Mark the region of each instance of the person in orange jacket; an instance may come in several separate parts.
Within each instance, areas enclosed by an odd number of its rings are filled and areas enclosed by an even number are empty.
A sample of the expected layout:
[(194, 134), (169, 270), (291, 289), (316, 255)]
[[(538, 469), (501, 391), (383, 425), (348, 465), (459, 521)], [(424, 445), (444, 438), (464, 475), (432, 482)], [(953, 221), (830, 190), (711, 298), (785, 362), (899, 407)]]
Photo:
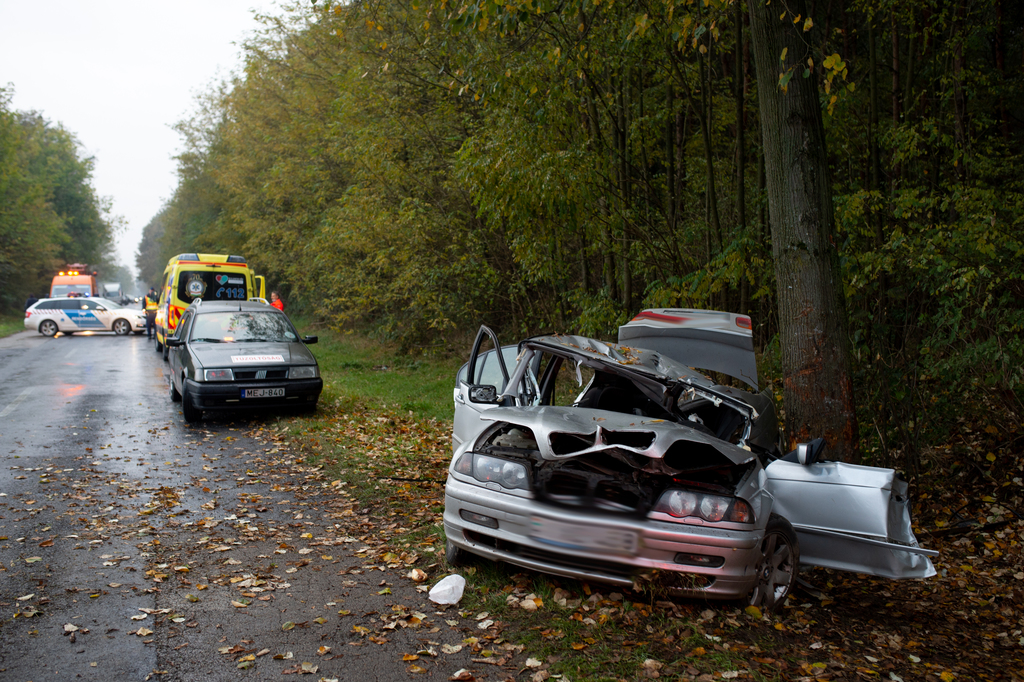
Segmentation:
[(271, 300), (270, 305), (284, 312), (284, 305), (277, 291), (271, 291)]

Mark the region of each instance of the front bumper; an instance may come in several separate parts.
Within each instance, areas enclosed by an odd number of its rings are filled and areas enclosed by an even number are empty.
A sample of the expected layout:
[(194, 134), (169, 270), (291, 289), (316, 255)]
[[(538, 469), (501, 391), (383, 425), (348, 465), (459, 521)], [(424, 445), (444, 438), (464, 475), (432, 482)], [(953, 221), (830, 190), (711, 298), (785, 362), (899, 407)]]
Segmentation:
[[(590, 511), (579, 511), (540, 503), (534, 500), (462, 482), (449, 475), (446, 485), (444, 523), (446, 537), (455, 545), (474, 554), (555, 575), (628, 587), (641, 575), (656, 574), (657, 583), (680, 595), (711, 599), (738, 599), (747, 596), (756, 582), (755, 569), (760, 558), (763, 525), (747, 531), (625, 517)], [(578, 549), (545, 543), (531, 535), (533, 516), (554, 518), (563, 523), (578, 524), (581, 529), (606, 529), (617, 532), (637, 533), (636, 553)], [(695, 554), (722, 558), (722, 565), (715, 568), (677, 563), (679, 554)], [(461, 515), (463, 511), (495, 519), (498, 527), (493, 528), (468, 521)]]
[[(320, 377), (312, 379), (240, 382), (197, 382), (191, 379), (185, 380), (185, 388), (194, 408), (200, 410), (240, 410), (273, 407), (298, 407), (315, 405), (323, 388), (323, 381)], [(260, 398), (242, 398), (242, 390), (247, 389), (265, 389), (268, 388), (285, 388), (284, 397)]]

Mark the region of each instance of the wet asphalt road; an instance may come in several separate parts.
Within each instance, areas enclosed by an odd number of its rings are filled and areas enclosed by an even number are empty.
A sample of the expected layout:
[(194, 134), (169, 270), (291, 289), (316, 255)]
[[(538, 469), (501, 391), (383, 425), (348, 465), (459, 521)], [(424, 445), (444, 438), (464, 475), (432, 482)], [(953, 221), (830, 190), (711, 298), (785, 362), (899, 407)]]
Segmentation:
[[(166, 365), (144, 336), (78, 335), (47, 338), (29, 331), (0, 341), (0, 538), (0, 680), (233, 680), (240, 679), (445, 680), (466, 668), (461, 679), (504, 680), (518, 671), (491, 663), (505, 657), (510, 667), (516, 651), (481, 628), (474, 615), (451, 608), (441, 611), (426, 599), (425, 588), (406, 577), (409, 567), (392, 558), (389, 568), (372, 541), (351, 524), (352, 505), (279, 440), (246, 435), (287, 427), (287, 418), (242, 415), (209, 417), (199, 426), (188, 426), (167, 396)], [(420, 563), (434, 581), (444, 573), (427, 548)]]

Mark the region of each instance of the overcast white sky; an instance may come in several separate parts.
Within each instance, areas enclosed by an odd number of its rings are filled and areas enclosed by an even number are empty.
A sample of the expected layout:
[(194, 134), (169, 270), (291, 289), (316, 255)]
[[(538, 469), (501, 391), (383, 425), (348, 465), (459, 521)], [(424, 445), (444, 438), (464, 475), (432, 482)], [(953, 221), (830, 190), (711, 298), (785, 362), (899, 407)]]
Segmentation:
[(86, 155), (95, 157), (94, 186), (99, 196), (112, 198), (112, 215), (124, 217), (128, 228), (119, 235), (116, 252), (120, 261), (134, 270), (134, 259), (143, 229), (171, 195), (176, 184), (174, 155), (180, 148), (180, 139), (170, 127), (193, 111), (195, 97), (241, 66), (241, 41), (258, 27), (252, 10), (271, 15), (282, 12), (275, 0), (177, 0), (159, 3), (142, 0), (50, 0), (43, 2), (0, 0), (0, 86), (14, 86), (13, 107), (18, 110), (34, 110), (77, 135)]

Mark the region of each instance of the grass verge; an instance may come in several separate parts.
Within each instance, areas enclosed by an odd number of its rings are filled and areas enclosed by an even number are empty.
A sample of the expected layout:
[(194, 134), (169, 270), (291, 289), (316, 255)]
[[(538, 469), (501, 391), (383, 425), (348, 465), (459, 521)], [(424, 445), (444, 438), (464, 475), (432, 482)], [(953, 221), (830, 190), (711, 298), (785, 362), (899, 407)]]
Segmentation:
[(25, 330), (24, 321), (24, 317), (15, 315), (0, 315), (0, 338), (6, 337), (18, 332)]
[(325, 386), (322, 402), (349, 411), (356, 407), (408, 415), (424, 419), (451, 419), (453, 406), (452, 391), (456, 371), (465, 360), (457, 357), (422, 356), (414, 357), (399, 354), (395, 349), (356, 335), (317, 329), (307, 320), (297, 316), (293, 321), (302, 334), (318, 334), (319, 342), (311, 347), (321, 367)]

